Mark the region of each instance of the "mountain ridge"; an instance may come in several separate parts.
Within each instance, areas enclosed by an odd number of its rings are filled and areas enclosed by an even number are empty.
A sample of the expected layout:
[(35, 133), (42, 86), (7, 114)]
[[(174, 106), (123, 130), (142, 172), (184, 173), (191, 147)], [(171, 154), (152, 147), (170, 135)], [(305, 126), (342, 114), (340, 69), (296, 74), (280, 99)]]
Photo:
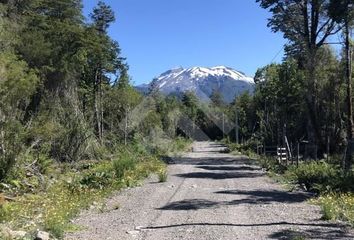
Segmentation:
[(188, 91), (194, 91), (198, 97), (203, 100), (208, 101), (213, 91), (215, 90), (220, 92), (225, 102), (229, 102), (233, 101), (235, 97), (247, 91), (252, 93), (254, 89), (254, 82), (253, 78), (246, 76), (243, 72), (235, 70), (229, 67), (222, 66), (209, 67), (211, 68), (203, 67), (193, 67), (185, 69), (181, 67), (169, 69), (157, 77), (149, 84), (145, 84), (137, 86), (138, 90), (146, 93), (149, 88), (153, 86), (163, 93), (168, 94), (182, 93)]

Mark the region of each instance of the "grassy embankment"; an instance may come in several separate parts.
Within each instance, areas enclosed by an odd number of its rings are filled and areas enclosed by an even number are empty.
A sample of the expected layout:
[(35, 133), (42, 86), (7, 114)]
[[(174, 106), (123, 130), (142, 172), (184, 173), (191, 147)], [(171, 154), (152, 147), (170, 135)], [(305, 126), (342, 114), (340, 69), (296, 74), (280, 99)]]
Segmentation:
[[(72, 224), (69, 221), (83, 209), (94, 207), (99, 211), (106, 211), (102, 200), (116, 191), (126, 187), (136, 186), (145, 178), (154, 173), (158, 175), (160, 181), (167, 181), (166, 165), (160, 160), (161, 156), (182, 151), (190, 144), (187, 140), (177, 139), (175, 141), (148, 148), (138, 144), (120, 148), (104, 160), (98, 161), (82, 161), (75, 163), (57, 163), (47, 160), (40, 164), (42, 174), (34, 174), (26, 170), (25, 166), (21, 169), (17, 169), (16, 177), (12, 177), (1, 183), (0, 208), (0, 220), (4, 229), (22, 230), (28, 233), (25, 239), (32, 239), (37, 229), (46, 231), (56, 238), (62, 238), (64, 231), (76, 231), (79, 227)], [(0, 239), (12, 239), (4, 231)], [(6, 201), (5, 196), (12, 198)]]

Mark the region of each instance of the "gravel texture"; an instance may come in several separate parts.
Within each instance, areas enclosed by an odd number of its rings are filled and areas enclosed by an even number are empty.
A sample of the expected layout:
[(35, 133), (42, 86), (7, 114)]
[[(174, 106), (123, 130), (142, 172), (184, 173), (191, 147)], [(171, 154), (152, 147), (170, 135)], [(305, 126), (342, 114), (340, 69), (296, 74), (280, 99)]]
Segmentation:
[(223, 146), (210, 142), (194, 142), (193, 151), (171, 161), (168, 170), (168, 181), (159, 184), (156, 177), (151, 177), (140, 187), (124, 190), (107, 200), (105, 211), (93, 209), (84, 212), (72, 222), (84, 227), (82, 231), (66, 234), (65, 239), (82, 239), (89, 240), (105, 239), (128, 240), (133, 239), (164, 240), (175, 239), (192, 240), (275, 239), (354, 239), (353, 230), (340, 223), (322, 221), (319, 207), (306, 202), (308, 195), (300, 192), (289, 192), (266, 176), (262, 170), (245, 157), (222, 153)]

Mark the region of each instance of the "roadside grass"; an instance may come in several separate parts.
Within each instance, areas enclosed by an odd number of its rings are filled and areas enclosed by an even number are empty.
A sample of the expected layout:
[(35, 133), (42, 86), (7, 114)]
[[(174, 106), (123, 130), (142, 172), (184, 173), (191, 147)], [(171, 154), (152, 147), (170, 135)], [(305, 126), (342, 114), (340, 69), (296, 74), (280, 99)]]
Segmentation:
[(312, 203), (320, 205), (324, 221), (325, 220), (338, 220), (348, 222), (354, 228), (354, 193), (330, 193), (332, 194), (327, 194), (311, 200)]
[(70, 171), (62, 175), (47, 191), (36, 194), (26, 194), (17, 198), (16, 201), (3, 204), (0, 208), (0, 221), (14, 229), (21, 229), (26, 231), (33, 236), (37, 228), (50, 232), (55, 238), (62, 238), (64, 231), (72, 231), (78, 228), (71, 224), (69, 220), (76, 216), (82, 209), (86, 209), (93, 205), (99, 208), (99, 202), (104, 198), (108, 196), (114, 191), (119, 190), (125, 187), (131, 187), (137, 185), (142, 179), (147, 177), (150, 173), (159, 172), (166, 166), (156, 157), (140, 157), (140, 159), (134, 161), (121, 157), (112, 161), (106, 161), (91, 163), (90, 168), (79, 172), (75, 171)]
[(316, 194), (316, 197), (310, 200), (310, 203), (316, 204), (321, 207), (322, 216), (324, 220), (338, 220), (347, 222), (354, 227), (354, 187), (353, 185), (354, 181), (353, 172), (345, 174), (337, 165), (330, 164), (323, 161), (317, 161), (319, 162), (300, 163), (299, 166), (289, 166), (283, 173), (280, 171), (275, 174), (271, 171), (281, 182), (290, 185), (294, 188), (300, 188)]
[[(163, 145), (150, 145), (138, 142), (128, 146), (117, 146), (116, 152), (110, 155), (109, 160), (88, 161), (82, 161), (71, 163), (57, 163), (43, 157), (43, 166), (40, 173), (30, 171), (24, 167), (16, 167), (17, 170), (7, 182), (0, 183), (0, 240), (7, 237), (1, 234), (1, 227), (7, 227), (12, 230), (22, 230), (28, 233), (28, 239), (33, 239), (38, 229), (49, 232), (53, 238), (61, 239), (65, 232), (79, 231), (82, 227), (73, 225), (70, 221), (84, 209), (92, 208), (100, 212), (106, 211), (103, 200), (114, 192), (127, 187), (133, 187), (139, 185), (141, 181), (153, 173), (157, 175), (160, 182), (167, 181), (166, 164), (160, 159), (164, 155), (186, 150), (192, 141), (178, 138)], [(12, 195), (15, 201), (5, 201), (3, 195)], [(28, 166), (27, 162), (22, 166)], [(119, 202), (115, 208), (119, 208)]]
[(261, 167), (265, 170), (270, 177), (283, 184), (291, 190), (298, 188), (315, 193), (316, 197), (310, 200), (311, 203), (319, 205), (321, 208), (322, 215), (324, 220), (338, 220), (347, 222), (354, 228), (354, 170), (348, 173), (344, 173), (340, 168), (338, 162), (335, 157), (328, 162), (324, 160), (318, 161), (301, 162), (298, 167), (297, 165), (286, 166), (279, 164), (275, 157), (269, 157), (256, 155), (252, 150), (250, 146), (245, 146), (227, 143), (227, 145), (232, 152), (240, 154), (240, 153), (248, 155), (251, 159), (256, 159)]
[(100, 201), (114, 192), (126, 187), (136, 186), (143, 179), (147, 177), (152, 173), (159, 173), (165, 171), (165, 164), (160, 160), (158, 156), (135, 153), (127, 150), (116, 155), (113, 160), (99, 161), (84, 161), (68, 166), (68, 164), (58, 164), (51, 166), (56, 169), (56, 174), (51, 176), (52, 179), (47, 178), (46, 180), (51, 182), (50, 186), (44, 191), (28, 192), (17, 196), (15, 201), (0, 203), (0, 222), (13, 229), (22, 230), (28, 232), (32, 239), (37, 229), (39, 229), (50, 232), (53, 237), (62, 238), (65, 231), (73, 231), (79, 228), (70, 223), (70, 219), (76, 216), (82, 209), (86, 209), (93, 206), (98, 208)]

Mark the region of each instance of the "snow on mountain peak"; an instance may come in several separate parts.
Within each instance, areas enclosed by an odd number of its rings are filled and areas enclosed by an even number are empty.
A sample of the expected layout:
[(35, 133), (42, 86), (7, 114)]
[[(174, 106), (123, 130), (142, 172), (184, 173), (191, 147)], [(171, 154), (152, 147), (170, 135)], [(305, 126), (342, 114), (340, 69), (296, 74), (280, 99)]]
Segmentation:
[(175, 75), (186, 74), (193, 78), (203, 78), (212, 76), (217, 77), (229, 77), (235, 80), (239, 80), (246, 81), (250, 83), (254, 83), (254, 82), (253, 78), (247, 77), (244, 73), (240, 72), (228, 67), (224, 66), (218, 66), (210, 68), (202, 67), (194, 67), (186, 69), (180, 68), (170, 70), (161, 75), (160, 75), (159, 79), (161, 79), (161, 80), (166, 77), (171, 77), (171, 75)]
[(161, 74), (157, 79), (155, 83), (161, 92), (168, 94), (177, 92), (194, 91), (200, 98), (204, 99), (211, 95), (213, 90), (217, 90), (221, 92), (226, 102), (230, 102), (238, 95), (246, 91), (253, 92), (254, 86), (254, 82), (253, 78), (248, 77), (243, 73), (225, 66), (217, 66), (209, 68), (197, 66), (185, 69), (181, 67), (171, 69)]

